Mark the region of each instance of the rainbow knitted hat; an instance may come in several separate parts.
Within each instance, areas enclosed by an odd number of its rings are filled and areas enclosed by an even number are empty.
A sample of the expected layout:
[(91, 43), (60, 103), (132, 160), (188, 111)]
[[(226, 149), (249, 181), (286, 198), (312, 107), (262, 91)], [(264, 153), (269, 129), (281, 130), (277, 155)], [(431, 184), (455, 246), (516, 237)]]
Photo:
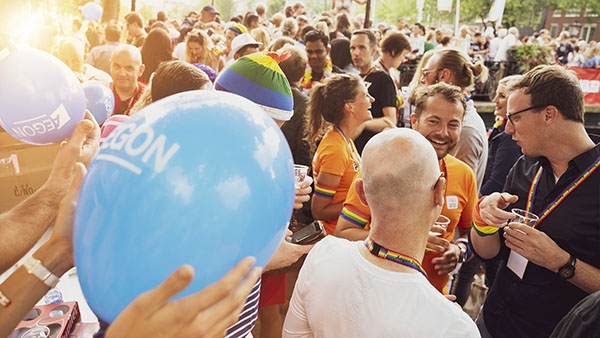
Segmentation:
[(248, 33), (248, 31), (246, 27), (242, 24), (234, 22), (226, 28), (230, 30), (231, 30), (237, 34), (238, 35), (246, 33)]
[(293, 111), (293, 98), (290, 86), (288, 81), (278, 64), (279, 55), (271, 53), (254, 53), (239, 58), (223, 71), (218, 77), (215, 83), (215, 89), (232, 93), (239, 95), (252, 101), (260, 106), (274, 119), (282, 121), (287, 121), (292, 117)]

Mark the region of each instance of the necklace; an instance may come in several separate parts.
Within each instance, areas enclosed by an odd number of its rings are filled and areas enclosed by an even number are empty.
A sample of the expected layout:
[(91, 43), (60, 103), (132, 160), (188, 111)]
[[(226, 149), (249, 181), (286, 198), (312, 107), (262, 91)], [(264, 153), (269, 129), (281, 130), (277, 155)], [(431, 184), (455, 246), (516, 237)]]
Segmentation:
[(409, 256), (398, 253), (385, 248), (375, 242), (369, 237), (363, 242), (365, 246), (370, 253), (377, 257), (392, 261), (393, 262), (413, 269), (419, 272), (427, 279), (427, 274), (417, 260)]
[(373, 71), (377, 70), (377, 66), (375, 65), (373, 65), (364, 75), (360, 74), (358, 74), (362, 77), (363, 81), (372, 73), (373, 73)]
[[(564, 189), (562, 193), (557, 196), (541, 213), (538, 220), (534, 226), (536, 228), (569, 194), (583, 183), (600, 165), (600, 156), (592, 164)], [(528, 195), (526, 207), (526, 210), (531, 212), (533, 207), (538, 184), (541, 178), (543, 168), (541, 164), (532, 181)]]
[(344, 139), (347, 145), (351, 155), (353, 162), (353, 168), (355, 172), (358, 172), (360, 165), (361, 162), (360, 157), (357, 153), (357, 151), (353, 143), (351, 143), (342, 130), (342, 129), (336, 126), (337, 127), (335, 127), (342, 136)]

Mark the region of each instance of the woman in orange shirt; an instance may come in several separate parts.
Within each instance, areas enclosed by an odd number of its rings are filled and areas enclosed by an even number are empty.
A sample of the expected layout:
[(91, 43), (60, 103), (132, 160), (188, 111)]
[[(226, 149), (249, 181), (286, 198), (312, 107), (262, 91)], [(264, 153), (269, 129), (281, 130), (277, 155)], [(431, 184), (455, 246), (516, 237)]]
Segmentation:
[(311, 206), (313, 217), (322, 221), (328, 234), (333, 234), (350, 185), (360, 167), (360, 157), (352, 139), (362, 132), (363, 122), (373, 119), (370, 110), (374, 98), (369, 95), (366, 85), (358, 75), (337, 74), (329, 78), (325, 84), (320, 84), (314, 87), (311, 92), (307, 110), (309, 118), (309, 132), (308, 139), (314, 150), (318, 140), (320, 141), (313, 158), (313, 175), (315, 179), (315, 188)]

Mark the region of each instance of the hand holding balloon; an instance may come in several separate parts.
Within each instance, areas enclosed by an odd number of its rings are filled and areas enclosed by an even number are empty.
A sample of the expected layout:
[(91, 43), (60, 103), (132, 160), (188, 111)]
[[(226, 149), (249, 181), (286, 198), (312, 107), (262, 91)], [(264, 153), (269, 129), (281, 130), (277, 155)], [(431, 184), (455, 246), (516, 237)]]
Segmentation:
[(176, 300), (171, 301), (172, 297), (186, 288), (191, 282), (195, 272), (191, 266), (185, 265), (178, 269), (156, 288), (141, 295), (124, 310), (106, 332), (106, 338), (121, 337), (224, 337), (227, 328), (235, 323), (249, 294), (259, 277), (261, 272), (260, 268), (249, 269), (255, 260), (251, 258), (245, 258), (240, 262), (219, 281), (192, 295)]
[(283, 239), (294, 202), (293, 160), (284, 136), (270, 116), (254, 103), (231, 93), (203, 91), (190, 91), (170, 96), (145, 107), (111, 132), (91, 164), (83, 185), (76, 216), (74, 238), (75, 260), (82, 289), (91, 308), (103, 320), (112, 322), (126, 306), (142, 293), (155, 287), (182, 264), (191, 264), (197, 273), (189, 287), (176, 297), (183, 297), (198, 291), (215, 282), (245, 256), (256, 257), (257, 266), (265, 266)]

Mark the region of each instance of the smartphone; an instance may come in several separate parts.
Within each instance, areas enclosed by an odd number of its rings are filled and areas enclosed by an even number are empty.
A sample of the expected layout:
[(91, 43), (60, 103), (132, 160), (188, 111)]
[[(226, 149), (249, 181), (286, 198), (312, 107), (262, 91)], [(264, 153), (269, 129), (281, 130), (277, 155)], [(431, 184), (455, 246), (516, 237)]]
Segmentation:
[(321, 239), (326, 236), (323, 225), (317, 220), (299, 229), (295, 232), (291, 236), (286, 239), (293, 244), (311, 244), (315, 243)]

